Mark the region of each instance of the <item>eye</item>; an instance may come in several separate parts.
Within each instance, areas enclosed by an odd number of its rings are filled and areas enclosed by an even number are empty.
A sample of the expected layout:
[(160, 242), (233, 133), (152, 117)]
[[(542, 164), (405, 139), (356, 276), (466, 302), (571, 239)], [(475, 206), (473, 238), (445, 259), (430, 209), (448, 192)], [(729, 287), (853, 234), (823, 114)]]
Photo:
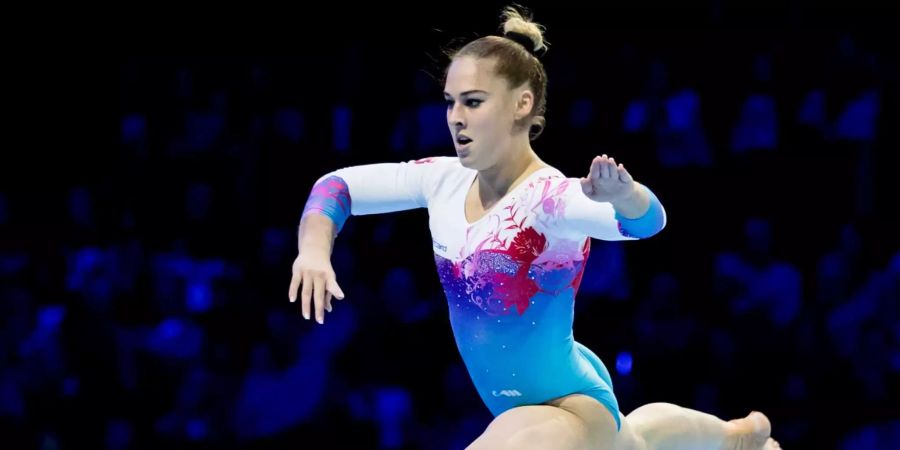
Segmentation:
[(480, 105), (483, 101), (484, 100), (478, 99), (468, 99), (466, 102), (466, 106), (471, 107), (476, 107)]

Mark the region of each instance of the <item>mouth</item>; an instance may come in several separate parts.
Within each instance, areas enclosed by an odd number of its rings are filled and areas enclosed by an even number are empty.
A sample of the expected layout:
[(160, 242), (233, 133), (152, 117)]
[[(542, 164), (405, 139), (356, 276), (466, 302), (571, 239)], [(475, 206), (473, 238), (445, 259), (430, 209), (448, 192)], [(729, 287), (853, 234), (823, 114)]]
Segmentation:
[(457, 150), (461, 150), (466, 148), (472, 143), (472, 139), (467, 136), (461, 134), (456, 136), (456, 138), (455, 142)]

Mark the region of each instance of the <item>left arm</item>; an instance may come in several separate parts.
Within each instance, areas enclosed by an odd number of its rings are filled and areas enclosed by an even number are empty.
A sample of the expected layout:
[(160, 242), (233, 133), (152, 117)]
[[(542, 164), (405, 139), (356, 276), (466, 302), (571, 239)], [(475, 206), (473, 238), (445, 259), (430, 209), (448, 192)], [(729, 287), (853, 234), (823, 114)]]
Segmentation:
[(647, 238), (659, 232), (666, 225), (666, 214), (662, 205), (650, 189), (634, 180), (622, 164), (616, 164), (614, 159), (603, 155), (595, 158), (592, 162), (588, 176), (580, 179), (582, 191), (589, 199), (598, 202), (607, 202), (612, 205), (619, 229), (623, 236), (638, 238)]
[(649, 189), (635, 181), (631, 193), (616, 201), (611, 202), (617, 214), (628, 219), (637, 219), (643, 216), (649, 210), (651, 201)]

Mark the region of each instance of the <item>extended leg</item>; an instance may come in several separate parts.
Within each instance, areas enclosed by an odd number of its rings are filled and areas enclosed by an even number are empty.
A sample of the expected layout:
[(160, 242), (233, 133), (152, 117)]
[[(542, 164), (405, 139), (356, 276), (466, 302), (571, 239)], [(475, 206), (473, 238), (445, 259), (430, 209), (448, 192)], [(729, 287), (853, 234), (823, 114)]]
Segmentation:
[(626, 417), (635, 434), (642, 438), (648, 449), (660, 450), (697, 449), (722, 450), (755, 450), (779, 448), (776, 442), (770, 439), (771, 425), (766, 416), (758, 412), (754, 412), (744, 418), (730, 421), (725, 421), (713, 415), (667, 403), (652, 403), (636, 409)]
[(643, 448), (634, 441), (630, 427), (623, 423), (622, 429), (617, 431), (617, 425), (608, 409), (594, 399), (584, 395), (575, 394), (555, 401), (551, 404), (527, 406), (513, 408), (496, 417), (481, 436), (466, 449), (469, 450), (540, 449), (577, 450), (610, 450), (616, 448), (640, 450)]

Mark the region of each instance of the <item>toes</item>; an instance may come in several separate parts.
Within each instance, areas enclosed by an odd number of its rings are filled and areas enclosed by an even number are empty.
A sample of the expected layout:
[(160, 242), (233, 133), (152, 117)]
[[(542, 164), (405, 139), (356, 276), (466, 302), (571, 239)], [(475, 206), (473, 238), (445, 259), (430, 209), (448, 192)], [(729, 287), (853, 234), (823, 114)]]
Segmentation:
[(748, 415), (748, 417), (752, 422), (754, 426), (754, 432), (757, 434), (764, 434), (765, 436), (769, 436), (771, 429), (771, 425), (769, 419), (764, 414), (760, 412), (755, 411)]

